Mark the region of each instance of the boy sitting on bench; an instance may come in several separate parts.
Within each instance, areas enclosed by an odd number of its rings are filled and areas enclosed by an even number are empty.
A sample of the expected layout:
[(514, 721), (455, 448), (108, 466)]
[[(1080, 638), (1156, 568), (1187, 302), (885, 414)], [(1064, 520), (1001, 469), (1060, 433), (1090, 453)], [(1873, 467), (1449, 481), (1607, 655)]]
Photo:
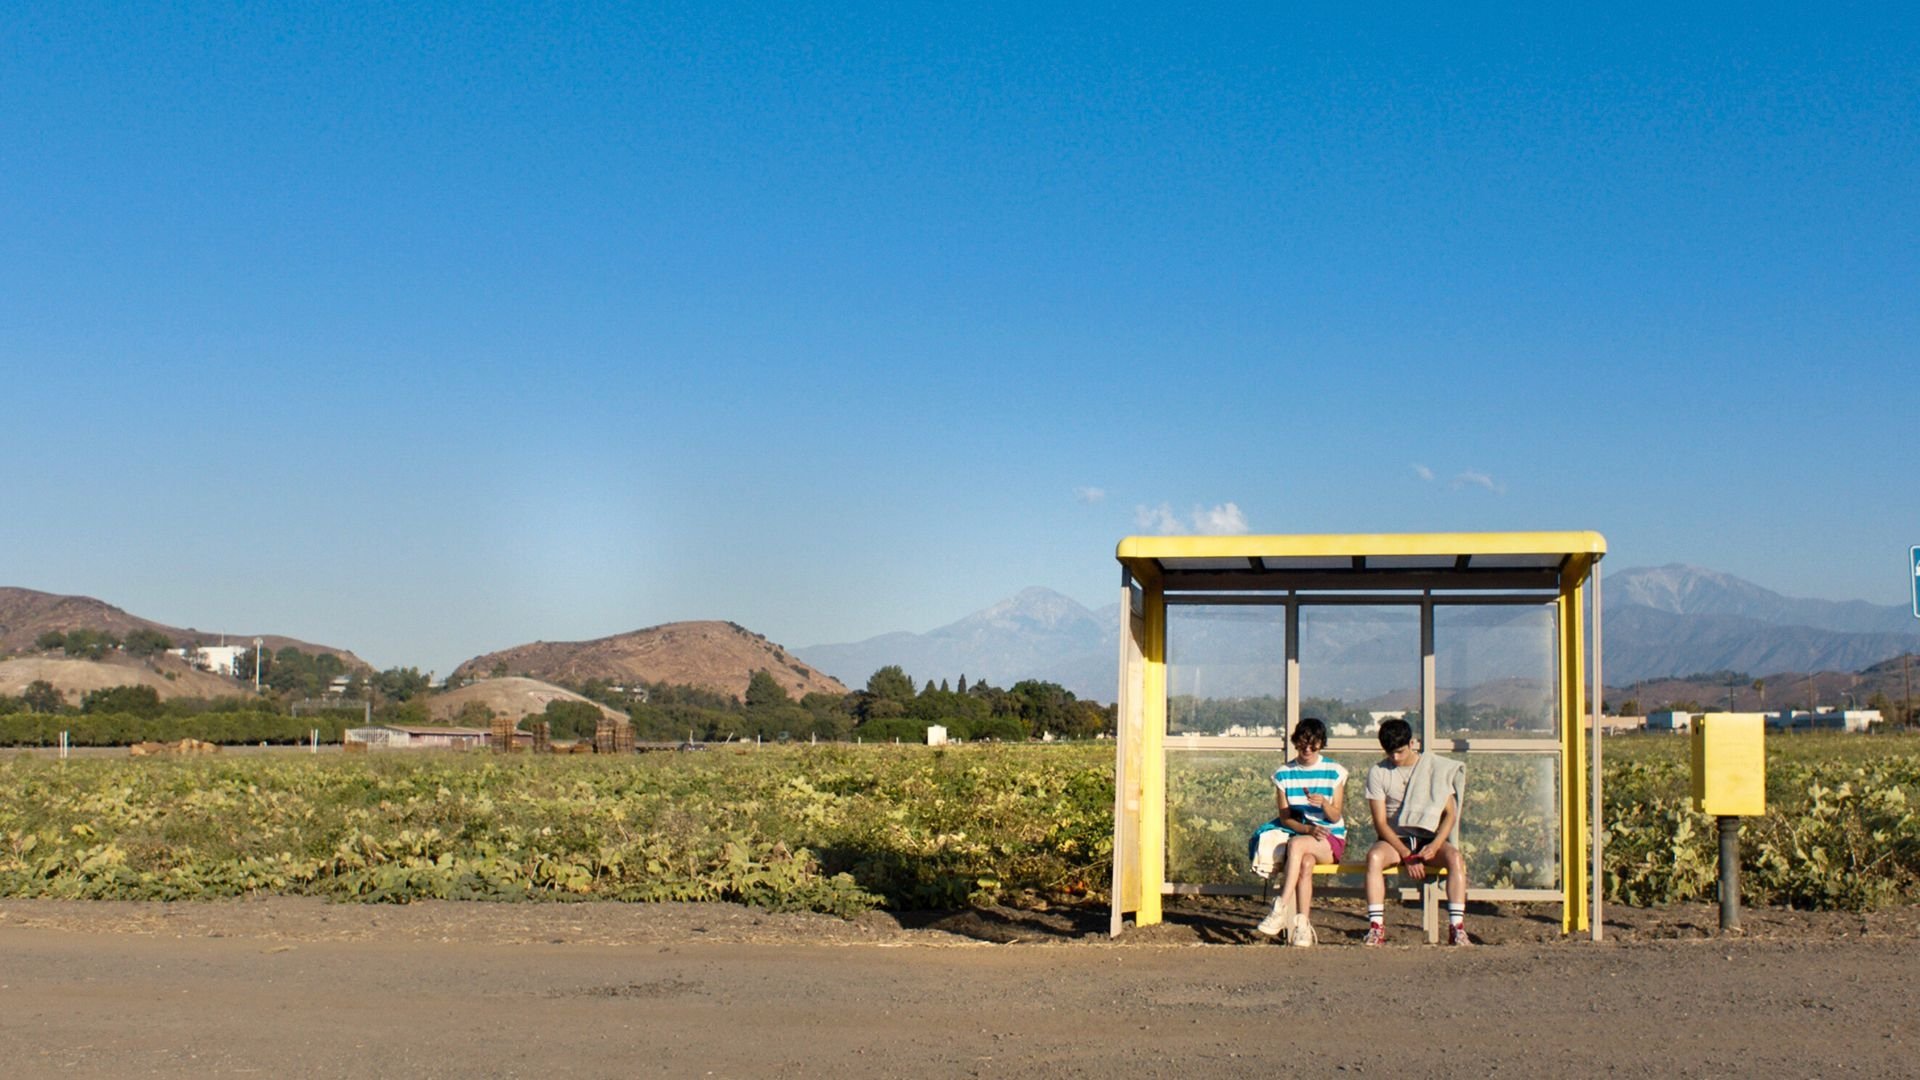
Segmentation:
[(1445, 866), (1447, 872), (1448, 944), (1461, 947), (1474, 944), (1463, 925), (1467, 888), (1464, 859), (1458, 848), (1449, 841), (1460, 812), (1460, 795), (1464, 785), (1464, 765), (1436, 754), (1422, 754), (1412, 746), (1412, 727), (1403, 717), (1382, 722), (1377, 736), (1387, 757), (1368, 771), (1364, 789), (1378, 838), (1367, 857), (1365, 884), (1369, 925), (1364, 944), (1374, 946), (1384, 944), (1385, 867), (1400, 865), (1411, 881), (1423, 881), (1429, 867)]

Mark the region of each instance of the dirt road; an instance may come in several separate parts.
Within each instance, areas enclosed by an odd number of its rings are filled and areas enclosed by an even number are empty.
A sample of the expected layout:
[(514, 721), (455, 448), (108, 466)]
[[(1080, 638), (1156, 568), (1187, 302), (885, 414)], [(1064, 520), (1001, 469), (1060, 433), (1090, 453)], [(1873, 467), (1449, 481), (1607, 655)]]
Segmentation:
[(715, 906), (421, 904), (408, 908), (352, 907), (282, 900), (190, 905), (0, 901), (0, 1076), (263, 1074), (311, 1076), (1218, 1076), (1337, 1075), (1913, 1076), (1920, 1072), (1920, 1026), (1914, 1019), (1920, 940), (1913, 911), (1875, 917), (1751, 913), (1752, 935), (1735, 941), (1701, 936), (1712, 915), (1703, 908), (1626, 914), (1609, 944), (1561, 941), (1540, 912), (1476, 913), (1491, 944), (1467, 951), (1425, 947), (1409, 925), (1386, 950), (1352, 947), (1357, 915), (1327, 911), (1324, 947), (1304, 951), (1266, 944), (1247, 931), (1258, 912), (1224, 907), (1176, 912), (1172, 924), (1107, 943), (1090, 913), (964, 915), (914, 928), (877, 915), (854, 923)]

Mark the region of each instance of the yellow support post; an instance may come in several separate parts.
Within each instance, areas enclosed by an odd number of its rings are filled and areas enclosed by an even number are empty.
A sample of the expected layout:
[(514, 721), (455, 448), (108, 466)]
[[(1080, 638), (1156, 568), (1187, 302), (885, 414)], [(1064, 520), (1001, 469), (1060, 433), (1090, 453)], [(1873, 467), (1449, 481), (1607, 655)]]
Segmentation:
[(1165, 880), (1166, 854), (1166, 775), (1164, 742), (1167, 723), (1166, 702), (1166, 606), (1164, 593), (1158, 581), (1145, 583), (1144, 594), (1146, 638), (1144, 643), (1140, 772), (1141, 796), (1137, 854), (1140, 888), (1136, 926), (1156, 925), (1162, 921), (1162, 891)]
[(1574, 556), (1563, 575), (1569, 587), (1564, 587), (1558, 601), (1562, 646), (1562, 662), (1559, 667), (1562, 732), (1559, 777), (1562, 800), (1561, 831), (1563, 902), (1563, 934), (1589, 928), (1588, 807), (1588, 782), (1584, 772), (1586, 695), (1585, 686), (1585, 602), (1590, 558)]

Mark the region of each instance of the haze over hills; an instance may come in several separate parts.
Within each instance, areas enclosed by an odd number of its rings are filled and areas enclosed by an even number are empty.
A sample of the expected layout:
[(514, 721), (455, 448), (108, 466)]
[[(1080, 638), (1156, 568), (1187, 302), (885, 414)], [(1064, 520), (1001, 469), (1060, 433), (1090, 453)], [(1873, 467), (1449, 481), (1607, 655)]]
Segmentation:
[(24, 588), (0, 586), (0, 653), (24, 653), (36, 650), (35, 642), (44, 632), (86, 629), (106, 631), (120, 638), (139, 628), (160, 631), (178, 646), (218, 644), (223, 638), (228, 644), (249, 645), (254, 637), (261, 637), (267, 650), (275, 650), (290, 646), (309, 654), (332, 653), (353, 670), (371, 670), (370, 665), (346, 649), (320, 645), (279, 634), (237, 633), (174, 627), (134, 615), (92, 597), (52, 594)]
[[(1920, 647), (1920, 623), (1906, 606), (1791, 598), (1724, 573), (1671, 564), (1655, 568), (1631, 568), (1604, 576), (1605, 674), (1610, 686), (1659, 677), (1729, 669), (1754, 673), (1859, 670)], [(1050, 589), (1030, 588), (993, 606), (925, 634), (895, 632), (859, 642), (801, 647), (795, 653), (850, 685), (861, 686), (878, 667), (897, 663), (916, 679), (984, 678), (1000, 686), (1028, 678), (1052, 680), (1083, 697), (1110, 702), (1114, 693), (1117, 652), (1117, 604), (1093, 611)], [(1234, 638), (1248, 640), (1249, 628), (1227, 624), (1259, 617), (1244, 613), (1211, 622), (1193, 618), (1186, 633), (1203, 638), (1201, 652), (1226, 660), (1209, 692), (1224, 694), (1246, 691), (1217, 677), (1239, 678), (1251, 685), (1271, 685), (1272, 662), (1254, 667), (1232, 660)], [(1323, 635), (1357, 672), (1389, 661), (1376, 655), (1352, 620), (1333, 616), (1322, 623)], [(1367, 698), (1396, 688), (1356, 686), (1339, 690)], [(1458, 687), (1474, 685), (1477, 672), (1460, 672)]]
[(730, 622), (695, 621), (671, 623), (590, 641), (572, 642), (535, 642), (481, 655), (460, 664), (449, 681), (482, 679), (497, 671), (551, 682), (580, 684), (592, 679), (626, 682), (645, 681), (704, 687), (738, 696), (744, 694), (754, 670), (765, 670), (795, 699), (811, 692), (845, 694), (848, 688), (762, 636)]

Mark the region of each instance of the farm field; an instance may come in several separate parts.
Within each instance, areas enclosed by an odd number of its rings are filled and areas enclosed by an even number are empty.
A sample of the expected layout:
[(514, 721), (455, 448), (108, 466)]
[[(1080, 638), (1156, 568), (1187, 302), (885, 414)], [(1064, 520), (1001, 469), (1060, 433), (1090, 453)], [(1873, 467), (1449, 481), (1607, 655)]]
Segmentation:
[[(172, 900), (280, 894), (385, 903), (437, 899), (514, 900), (731, 901), (764, 908), (849, 915), (878, 907), (899, 911), (1104, 904), (1111, 848), (1111, 749), (1094, 744), (950, 747), (783, 746), (615, 758), (449, 754), (211, 756), (198, 759), (0, 758), (0, 897)], [(1864, 911), (1914, 897), (1920, 872), (1920, 740), (1910, 736), (1778, 736), (1769, 742), (1769, 814), (1743, 827), (1743, 886), (1749, 903)], [(1607, 892), (1612, 901), (1645, 906), (1708, 899), (1714, 890), (1716, 848), (1711, 822), (1689, 808), (1685, 739), (1641, 735), (1607, 743)], [(1233, 880), (1251, 827), (1271, 813), (1263, 756), (1243, 755), (1187, 783), (1173, 776), (1169, 832), (1176, 856), (1214, 876), (1187, 880)], [(1484, 773), (1470, 789), (1466, 837), (1475, 884), (1553, 883), (1550, 825), (1527, 784)]]

